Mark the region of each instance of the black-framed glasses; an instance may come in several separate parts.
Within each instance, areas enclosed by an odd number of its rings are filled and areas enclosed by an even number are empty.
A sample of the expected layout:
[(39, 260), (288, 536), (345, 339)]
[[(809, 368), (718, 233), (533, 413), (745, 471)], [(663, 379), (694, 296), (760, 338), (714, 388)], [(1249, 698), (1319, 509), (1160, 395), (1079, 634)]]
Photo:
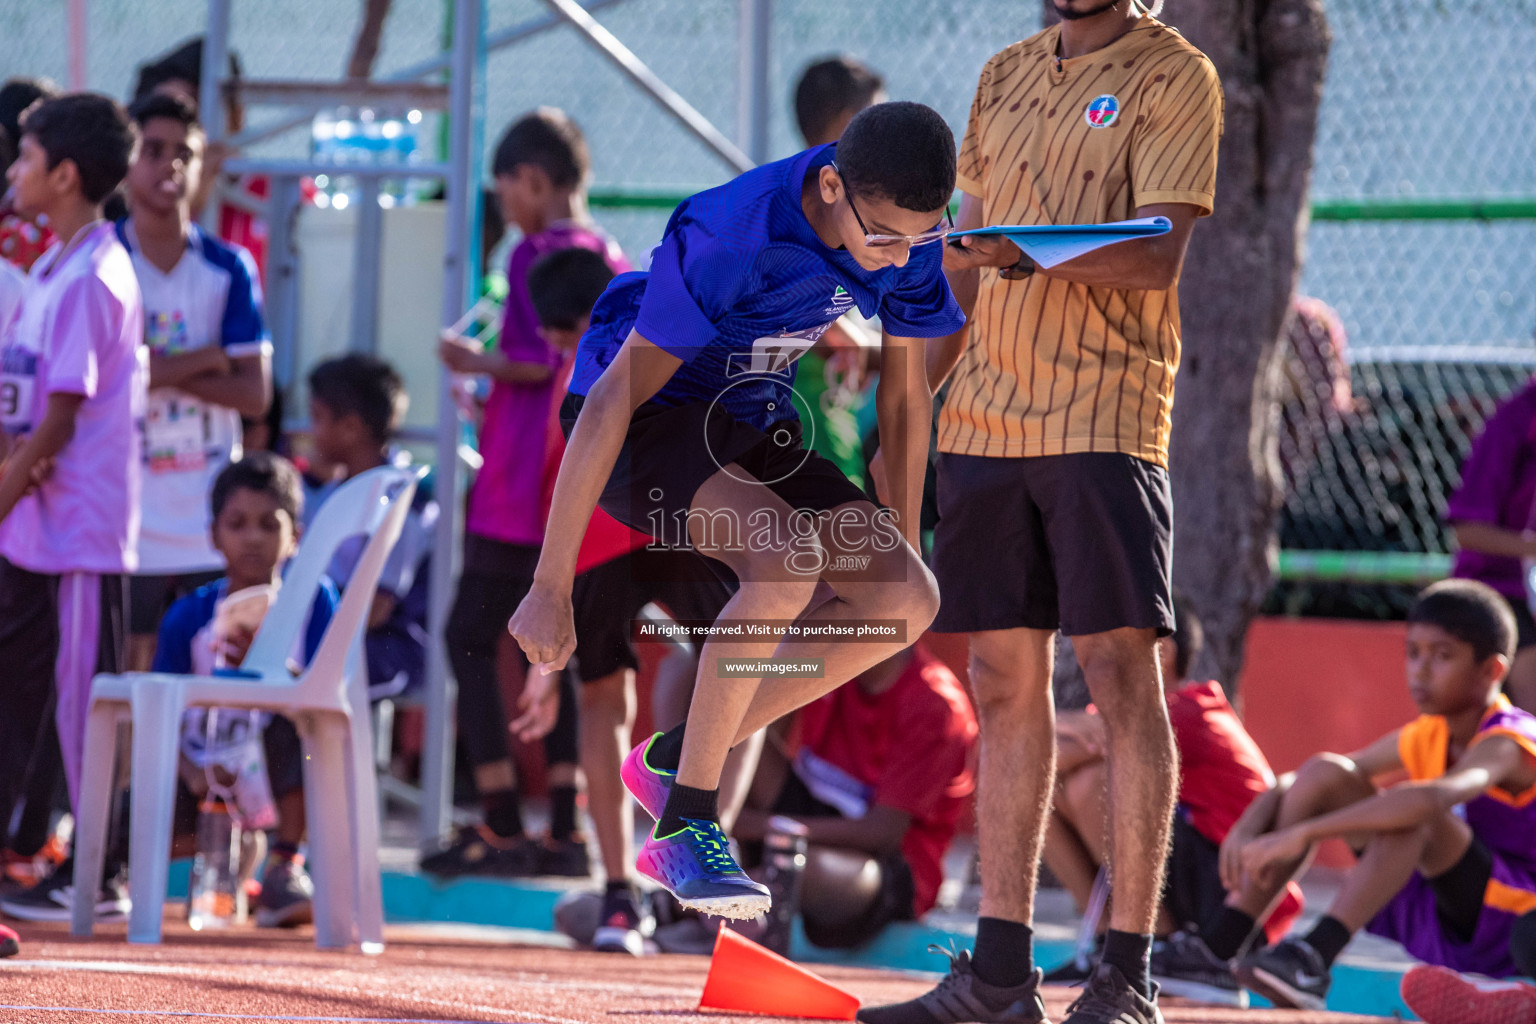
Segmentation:
[[(861, 230), (864, 234), (866, 247), (887, 247), (904, 244), (914, 247), (941, 241), (954, 231), (954, 223), (947, 206), (945, 212), (945, 224), (915, 235), (896, 235), (871, 233), (863, 221), (854, 201), (852, 193), (844, 178), (844, 191), (851, 209)], [(833, 161), (831, 165), (841, 178), (841, 172)]]

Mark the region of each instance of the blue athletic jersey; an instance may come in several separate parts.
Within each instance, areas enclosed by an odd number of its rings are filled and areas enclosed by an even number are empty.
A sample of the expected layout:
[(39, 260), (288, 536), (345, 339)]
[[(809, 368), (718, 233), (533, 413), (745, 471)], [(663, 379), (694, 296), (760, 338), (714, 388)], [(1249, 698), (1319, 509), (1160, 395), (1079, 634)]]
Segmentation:
[(793, 365), (839, 317), (856, 307), (866, 318), (878, 315), (887, 334), (924, 339), (958, 331), (965, 321), (941, 271), (942, 244), (915, 247), (905, 267), (888, 266), (873, 272), (862, 269), (846, 250), (829, 248), (814, 232), (800, 205), (805, 174), (833, 161), (835, 142), (747, 172), (726, 184), (688, 198), (673, 212), (649, 270), (616, 276), (596, 304), (589, 329), (580, 342), (569, 391), (584, 396), (633, 330), (684, 363), (651, 401), (668, 406), (718, 401), (736, 419), (766, 431), (772, 423), (798, 416), (792, 399)]

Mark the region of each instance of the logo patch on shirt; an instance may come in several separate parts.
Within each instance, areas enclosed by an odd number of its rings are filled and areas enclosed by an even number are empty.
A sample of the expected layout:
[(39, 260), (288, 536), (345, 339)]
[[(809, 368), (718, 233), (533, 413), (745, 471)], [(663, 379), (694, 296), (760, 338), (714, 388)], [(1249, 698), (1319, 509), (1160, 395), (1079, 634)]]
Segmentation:
[(839, 284), (835, 289), (829, 306), (823, 310), (823, 314), (835, 317), (840, 317), (854, 307), (855, 303), (850, 293)]
[(1111, 94), (1103, 94), (1092, 100), (1086, 108), (1084, 117), (1087, 124), (1094, 128), (1103, 128), (1112, 125), (1117, 119), (1120, 112), (1120, 105), (1117, 97)]

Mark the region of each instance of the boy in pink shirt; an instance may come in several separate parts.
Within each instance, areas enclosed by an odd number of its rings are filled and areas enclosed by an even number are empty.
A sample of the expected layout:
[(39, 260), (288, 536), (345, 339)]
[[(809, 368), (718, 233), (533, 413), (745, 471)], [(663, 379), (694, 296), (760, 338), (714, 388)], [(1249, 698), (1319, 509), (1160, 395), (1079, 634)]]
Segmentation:
[[(483, 465), (468, 494), (462, 578), (444, 636), (458, 689), (459, 736), (470, 759), (485, 825), (460, 831), (445, 848), (423, 859), (421, 869), (437, 876), (482, 875), (589, 874), (588, 856), (576, 825), (576, 772), (578, 757), (573, 693), (567, 689), (557, 721), (544, 740), (551, 795), (551, 836), (544, 842), (525, 836), (508, 734), (509, 719), (498, 690), (496, 651), (513, 611), (529, 589), (543, 539), (545, 511), (541, 493), (561, 353), (542, 336), (527, 285), (528, 271), (543, 254), (578, 246), (602, 254), (615, 274), (631, 269), (614, 241), (589, 222), (584, 193), (590, 164), (586, 144), (577, 126), (558, 110), (544, 107), (513, 122), (498, 145), (492, 167), (502, 215), (524, 235), (511, 254), (508, 270), (509, 293), (498, 347), (484, 352), (452, 340), (442, 343), (440, 357), (454, 372), (487, 376), (492, 382), (479, 437)], [(531, 707), (511, 724), (522, 735), (537, 735), (534, 722), (552, 709)]]
[[(77, 806), (89, 685), (94, 673), (122, 668), (125, 574), (136, 569), (142, 421), (147, 375), (142, 349), (143, 319), (140, 293), (130, 258), (102, 214), (102, 203), (124, 178), (135, 139), (123, 108), (104, 96), (75, 94), (44, 102), (23, 120), (19, 158), (6, 174), (21, 214), (45, 217), (60, 241), (34, 265), (21, 310), (0, 340), (0, 423), (4, 429), (4, 461), (0, 471), (0, 693), (5, 693), (7, 714), (0, 719), (0, 822), (6, 820), (21, 787), (52, 701), (72, 808)], [(69, 919), (72, 866), (66, 865), (15, 900), (35, 920)], [(110, 881), (96, 900), (99, 915), (126, 911), (126, 895)]]

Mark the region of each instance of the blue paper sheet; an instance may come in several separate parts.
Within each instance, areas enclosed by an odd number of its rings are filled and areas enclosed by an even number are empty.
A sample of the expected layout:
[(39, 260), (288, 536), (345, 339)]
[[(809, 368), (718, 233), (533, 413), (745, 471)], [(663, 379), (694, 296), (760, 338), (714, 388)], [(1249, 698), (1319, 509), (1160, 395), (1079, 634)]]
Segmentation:
[(1134, 238), (1155, 236), (1167, 233), (1171, 228), (1171, 222), (1166, 217), (1153, 217), (1099, 224), (1073, 225), (993, 226), (952, 234), (951, 239), (967, 236), (1003, 235), (1011, 239), (1039, 266), (1049, 268), (1105, 246)]

